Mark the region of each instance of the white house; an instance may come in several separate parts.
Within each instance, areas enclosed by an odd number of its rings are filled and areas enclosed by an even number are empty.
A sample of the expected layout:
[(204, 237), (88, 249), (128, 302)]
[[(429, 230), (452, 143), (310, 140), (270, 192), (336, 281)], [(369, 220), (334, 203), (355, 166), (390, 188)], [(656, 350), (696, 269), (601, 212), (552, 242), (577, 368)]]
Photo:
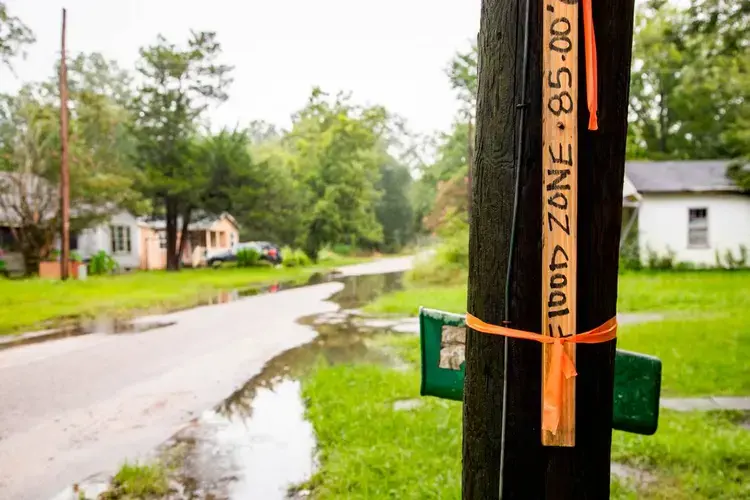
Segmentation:
[(636, 233), (641, 257), (645, 261), (650, 251), (662, 256), (674, 251), (676, 262), (690, 262), (698, 265), (715, 266), (717, 251), (724, 255), (728, 249), (736, 258), (742, 246), (750, 248), (750, 196), (745, 195), (726, 175), (729, 160), (700, 161), (626, 162), (626, 183), (624, 189), (624, 228)]
[(138, 269), (141, 265), (141, 248), (142, 242), (139, 236), (141, 223), (138, 218), (126, 211), (122, 211), (111, 218), (107, 223), (96, 227), (83, 230), (77, 237), (77, 251), (83, 259), (88, 259), (99, 252), (104, 251), (116, 260), (120, 268), (125, 270)]

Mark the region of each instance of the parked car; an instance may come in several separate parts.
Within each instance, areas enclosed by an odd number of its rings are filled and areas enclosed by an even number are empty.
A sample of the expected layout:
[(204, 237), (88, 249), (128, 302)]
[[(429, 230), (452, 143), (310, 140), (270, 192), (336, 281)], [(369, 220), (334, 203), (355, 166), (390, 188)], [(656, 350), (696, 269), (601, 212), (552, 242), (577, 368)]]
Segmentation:
[(251, 244), (255, 245), (260, 248), (261, 258), (262, 260), (266, 260), (270, 262), (275, 265), (281, 264), (283, 260), (280, 249), (277, 245), (264, 241), (259, 242), (251, 242)]
[(208, 255), (206, 259), (207, 264), (212, 267), (223, 263), (236, 261), (238, 252), (244, 249), (253, 248), (260, 254), (260, 259), (265, 260), (275, 265), (280, 264), (282, 260), (280, 249), (277, 246), (267, 242), (248, 242), (246, 243), (238, 243), (228, 250)]

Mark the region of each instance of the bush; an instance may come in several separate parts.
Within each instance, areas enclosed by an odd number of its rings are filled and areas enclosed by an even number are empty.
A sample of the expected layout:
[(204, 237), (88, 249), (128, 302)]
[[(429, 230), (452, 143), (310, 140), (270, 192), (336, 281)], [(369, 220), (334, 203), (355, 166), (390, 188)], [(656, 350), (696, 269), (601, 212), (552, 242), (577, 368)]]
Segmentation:
[[(331, 246), (326, 246), (319, 251), (318, 256), (318, 262), (326, 262), (331, 261), (337, 258), (339, 256), (329, 247)], [(282, 253), (283, 256), (283, 250)]]
[(748, 250), (746, 246), (740, 244), (738, 257), (735, 259), (733, 252), (729, 249), (727, 249), (723, 257), (717, 249), (715, 253), (717, 267), (731, 270), (742, 269), (748, 267)]
[(641, 270), (643, 266), (641, 260), (637, 241), (632, 242), (626, 242), (620, 253), (619, 264), (620, 270), (635, 271)]
[(305, 252), (300, 249), (292, 249), (291, 247), (287, 246), (282, 249), (281, 253), (283, 261), (282, 264), (286, 267), (303, 267), (311, 264), (311, 260)]
[(468, 230), (463, 230), (444, 241), (429, 259), (417, 262), (407, 276), (410, 282), (421, 285), (449, 285), (466, 283), (469, 259), (468, 248)]
[(248, 248), (243, 248), (237, 252), (237, 267), (240, 267), (244, 268), (256, 266), (259, 263), (261, 255), (259, 251), (254, 248), (250, 247)]
[(679, 262), (674, 265), (674, 270), (681, 271), (693, 271), (699, 269), (699, 268), (695, 263), (691, 262)]
[(344, 256), (351, 256), (356, 253), (356, 249), (353, 245), (343, 244), (337, 244), (333, 246), (332, 251), (336, 254)]
[(52, 249), (44, 260), (48, 262), (54, 262), (59, 261), (60, 257), (61, 254), (59, 250), (55, 249)]
[(311, 265), (311, 260), (303, 250), (298, 249), (293, 252), (299, 267), (303, 267)]
[(661, 255), (649, 248), (647, 251), (647, 260), (648, 268), (654, 270), (673, 270), (675, 267), (675, 263), (676, 253), (668, 247), (665, 255)]
[(88, 273), (91, 275), (103, 275), (112, 273), (117, 269), (118, 265), (114, 259), (104, 251), (100, 251), (91, 258), (88, 267)]

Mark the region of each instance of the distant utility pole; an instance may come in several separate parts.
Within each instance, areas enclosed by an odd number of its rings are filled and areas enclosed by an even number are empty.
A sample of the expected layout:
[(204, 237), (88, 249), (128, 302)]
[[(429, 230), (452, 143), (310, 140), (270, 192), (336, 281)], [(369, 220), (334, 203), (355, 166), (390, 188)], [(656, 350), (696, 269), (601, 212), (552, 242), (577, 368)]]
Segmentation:
[(69, 159), (68, 130), (68, 97), (66, 51), (66, 9), (62, 8), (62, 17), (61, 56), (59, 85), (61, 103), (60, 108), (61, 167), (60, 178), (61, 224), (61, 254), (60, 263), (61, 267), (60, 274), (62, 280), (68, 280), (70, 239), (69, 188)]
[[(593, 3), (593, 26), (598, 47), (598, 82), (588, 90), (598, 89), (599, 130), (589, 130), (583, 16), (579, 0), (482, 0), (479, 44), (477, 124), (470, 224), (468, 312), (486, 322), (541, 334), (575, 327), (561, 336), (589, 331), (615, 316), (630, 69), (632, 50), (634, 0), (614, 0)], [(557, 434), (542, 433), (543, 348), (538, 342), (467, 331), (464, 403), (462, 495), (465, 500), (608, 499), (609, 490), (615, 342), (567, 347), (579, 375), (562, 382), (566, 396)], [(555, 230), (570, 237), (557, 241), (549, 235)], [(514, 204), (518, 209), (513, 233)]]

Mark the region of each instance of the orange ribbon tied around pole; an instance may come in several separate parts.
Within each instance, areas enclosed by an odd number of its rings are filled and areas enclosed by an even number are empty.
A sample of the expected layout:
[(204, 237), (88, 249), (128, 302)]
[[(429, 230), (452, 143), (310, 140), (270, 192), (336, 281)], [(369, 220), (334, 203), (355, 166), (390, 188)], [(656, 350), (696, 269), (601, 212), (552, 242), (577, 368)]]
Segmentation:
[(587, 332), (565, 337), (551, 337), (487, 323), (468, 313), (466, 317), (466, 323), (469, 328), (483, 333), (534, 341), (553, 345), (551, 362), (546, 381), (546, 389), (543, 395), (543, 405), (542, 428), (556, 435), (563, 403), (563, 380), (577, 376), (575, 365), (563, 348), (564, 342), (592, 344), (608, 342), (616, 338), (617, 324), (616, 318), (613, 318), (596, 328)]
[(598, 75), (596, 45), (592, 9), (592, 0), (583, 0), (583, 18), (586, 72), (586, 80), (587, 106), (590, 114), (588, 126), (589, 130), (598, 130)]

